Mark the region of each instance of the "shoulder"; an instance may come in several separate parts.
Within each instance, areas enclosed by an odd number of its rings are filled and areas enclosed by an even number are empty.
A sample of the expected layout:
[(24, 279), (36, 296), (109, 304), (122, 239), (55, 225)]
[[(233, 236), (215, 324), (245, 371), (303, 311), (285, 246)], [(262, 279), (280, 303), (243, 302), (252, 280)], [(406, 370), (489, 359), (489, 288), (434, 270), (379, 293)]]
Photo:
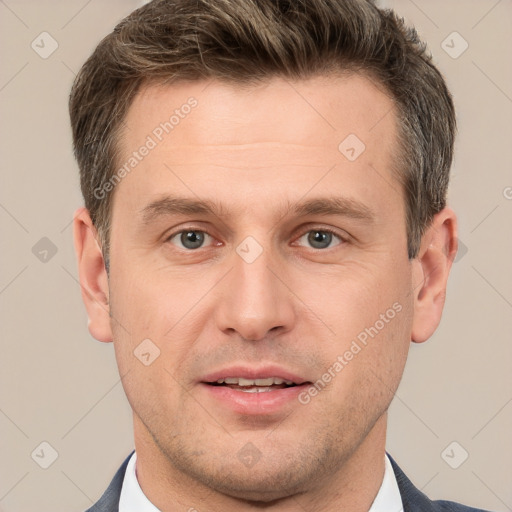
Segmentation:
[(440, 500), (438, 501), (432, 501), (434, 507), (433, 510), (441, 512), (487, 512), (482, 509), (478, 509), (467, 506), (453, 502), (449, 501)]
[(427, 496), (418, 489), (412, 483), (389, 454), (387, 454), (392, 465), (402, 500), (404, 512), (488, 512), (481, 509), (474, 508), (457, 503), (443, 500), (434, 501), (430, 500)]
[(124, 461), (117, 471), (110, 484), (99, 500), (90, 508), (84, 512), (118, 512), (119, 502), (122, 487), (127, 466), (130, 459), (134, 452), (132, 452)]

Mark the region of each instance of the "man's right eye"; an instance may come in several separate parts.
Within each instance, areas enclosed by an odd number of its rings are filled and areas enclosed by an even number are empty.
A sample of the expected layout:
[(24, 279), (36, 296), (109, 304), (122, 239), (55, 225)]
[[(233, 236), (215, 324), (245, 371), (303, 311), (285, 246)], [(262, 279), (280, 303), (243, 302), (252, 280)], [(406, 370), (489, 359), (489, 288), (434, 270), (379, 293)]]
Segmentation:
[(194, 229), (185, 229), (187, 230), (182, 230), (173, 234), (168, 237), (167, 241), (177, 246), (182, 249), (189, 250), (193, 250), (201, 248), (208, 239), (211, 241), (213, 239), (210, 235), (203, 231)]

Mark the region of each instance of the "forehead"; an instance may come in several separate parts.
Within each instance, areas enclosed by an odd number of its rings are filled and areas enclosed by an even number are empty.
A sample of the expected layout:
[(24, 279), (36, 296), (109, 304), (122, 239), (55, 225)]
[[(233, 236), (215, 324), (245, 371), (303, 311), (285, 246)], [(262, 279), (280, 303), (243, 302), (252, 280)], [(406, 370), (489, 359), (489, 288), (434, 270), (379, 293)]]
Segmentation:
[[(357, 74), (293, 81), (275, 77), (252, 87), (216, 81), (182, 82), (170, 85), (148, 85), (138, 93), (127, 113), (121, 138), (119, 167), (131, 160), (139, 158), (117, 187), (114, 202), (118, 194), (129, 195), (135, 206), (136, 198), (147, 200), (163, 194), (166, 182), (173, 187), (185, 185), (192, 194), (221, 196), (226, 188), (238, 187), (239, 193), (250, 193), (255, 188), (273, 190), (277, 187), (289, 190), (310, 176), (314, 181), (335, 165), (338, 177), (360, 182), (360, 187), (368, 187), (367, 176), (376, 172), (391, 181), (397, 142), (396, 115), (393, 101), (379, 86), (368, 78)], [(145, 146), (150, 148), (142, 158), (132, 156)]]
[[(295, 81), (276, 77), (256, 85), (244, 85), (214, 81), (179, 82), (172, 85), (146, 85), (136, 96), (126, 116), (124, 139), (127, 146), (135, 144), (148, 133), (152, 133), (161, 124), (172, 121), (172, 144), (199, 146), (270, 142), (274, 141), (283, 144), (298, 144), (313, 147), (320, 143), (335, 143), (347, 132), (355, 133), (362, 139), (371, 143), (373, 130), (382, 122), (387, 131), (394, 123), (393, 101), (376, 81), (358, 74), (347, 74), (338, 76), (319, 76), (304, 80)], [(190, 108), (192, 102), (197, 106)]]

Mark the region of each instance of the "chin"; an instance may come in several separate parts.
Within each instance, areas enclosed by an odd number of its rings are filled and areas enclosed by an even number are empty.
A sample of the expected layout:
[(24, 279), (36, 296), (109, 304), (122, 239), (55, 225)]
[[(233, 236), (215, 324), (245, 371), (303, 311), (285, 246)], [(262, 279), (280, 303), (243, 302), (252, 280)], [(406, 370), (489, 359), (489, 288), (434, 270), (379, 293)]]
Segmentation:
[(267, 504), (303, 494), (311, 490), (320, 482), (324, 481), (334, 474), (342, 458), (338, 452), (327, 447), (302, 449), (296, 445), (279, 450), (279, 446), (275, 443), (272, 449), (267, 446), (261, 459), (247, 467), (237, 457), (236, 452), (224, 457), (219, 456), (200, 458), (187, 456), (172, 460), (176, 468), (204, 486), (217, 492), (236, 499), (257, 504), (258, 502)]
[(230, 472), (217, 473), (213, 475), (203, 475), (204, 483), (218, 492), (236, 499), (256, 504), (260, 503), (271, 504), (290, 497), (304, 493), (311, 484), (311, 478), (297, 473), (295, 464), (291, 464), (289, 468), (284, 468), (279, 471), (268, 471), (267, 467), (261, 467), (259, 471), (248, 474), (246, 470), (236, 473), (237, 468), (231, 468)]

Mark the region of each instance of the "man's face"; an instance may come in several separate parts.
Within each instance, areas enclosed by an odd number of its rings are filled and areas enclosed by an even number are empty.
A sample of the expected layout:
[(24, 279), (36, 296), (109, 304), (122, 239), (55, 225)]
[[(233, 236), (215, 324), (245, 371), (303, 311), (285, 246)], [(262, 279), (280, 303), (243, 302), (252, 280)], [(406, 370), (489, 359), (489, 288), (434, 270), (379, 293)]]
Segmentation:
[[(260, 86), (243, 89), (234, 85), (200, 82), (147, 88), (138, 95), (128, 113), (120, 147), (119, 168), (143, 145), (151, 147), (116, 187), (112, 213), (109, 293), (115, 349), (123, 384), (134, 413), (136, 442), (155, 447), (168, 458), (169, 466), (203, 484), (234, 496), (276, 499), (286, 490), (304, 490), (333, 476), (357, 449), (384, 444), (385, 412), (401, 377), (410, 340), (413, 312), (412, 273), (407, 254), (404, 198), (392, 171), (398, 150), (396, 120), (392, 100), (361, 75), (296, 82), (274, 79)], [(294, 386), (234, 380), (216, 383), (219, 379), (271, 379), (294, 382)], [(178, 109), (178, 120), (167, 135), (161, 125)], [(208, 203), (215, 211), (197, 207), (191, 203)], [(192, 96), (192, 108), (182, 108)]]

